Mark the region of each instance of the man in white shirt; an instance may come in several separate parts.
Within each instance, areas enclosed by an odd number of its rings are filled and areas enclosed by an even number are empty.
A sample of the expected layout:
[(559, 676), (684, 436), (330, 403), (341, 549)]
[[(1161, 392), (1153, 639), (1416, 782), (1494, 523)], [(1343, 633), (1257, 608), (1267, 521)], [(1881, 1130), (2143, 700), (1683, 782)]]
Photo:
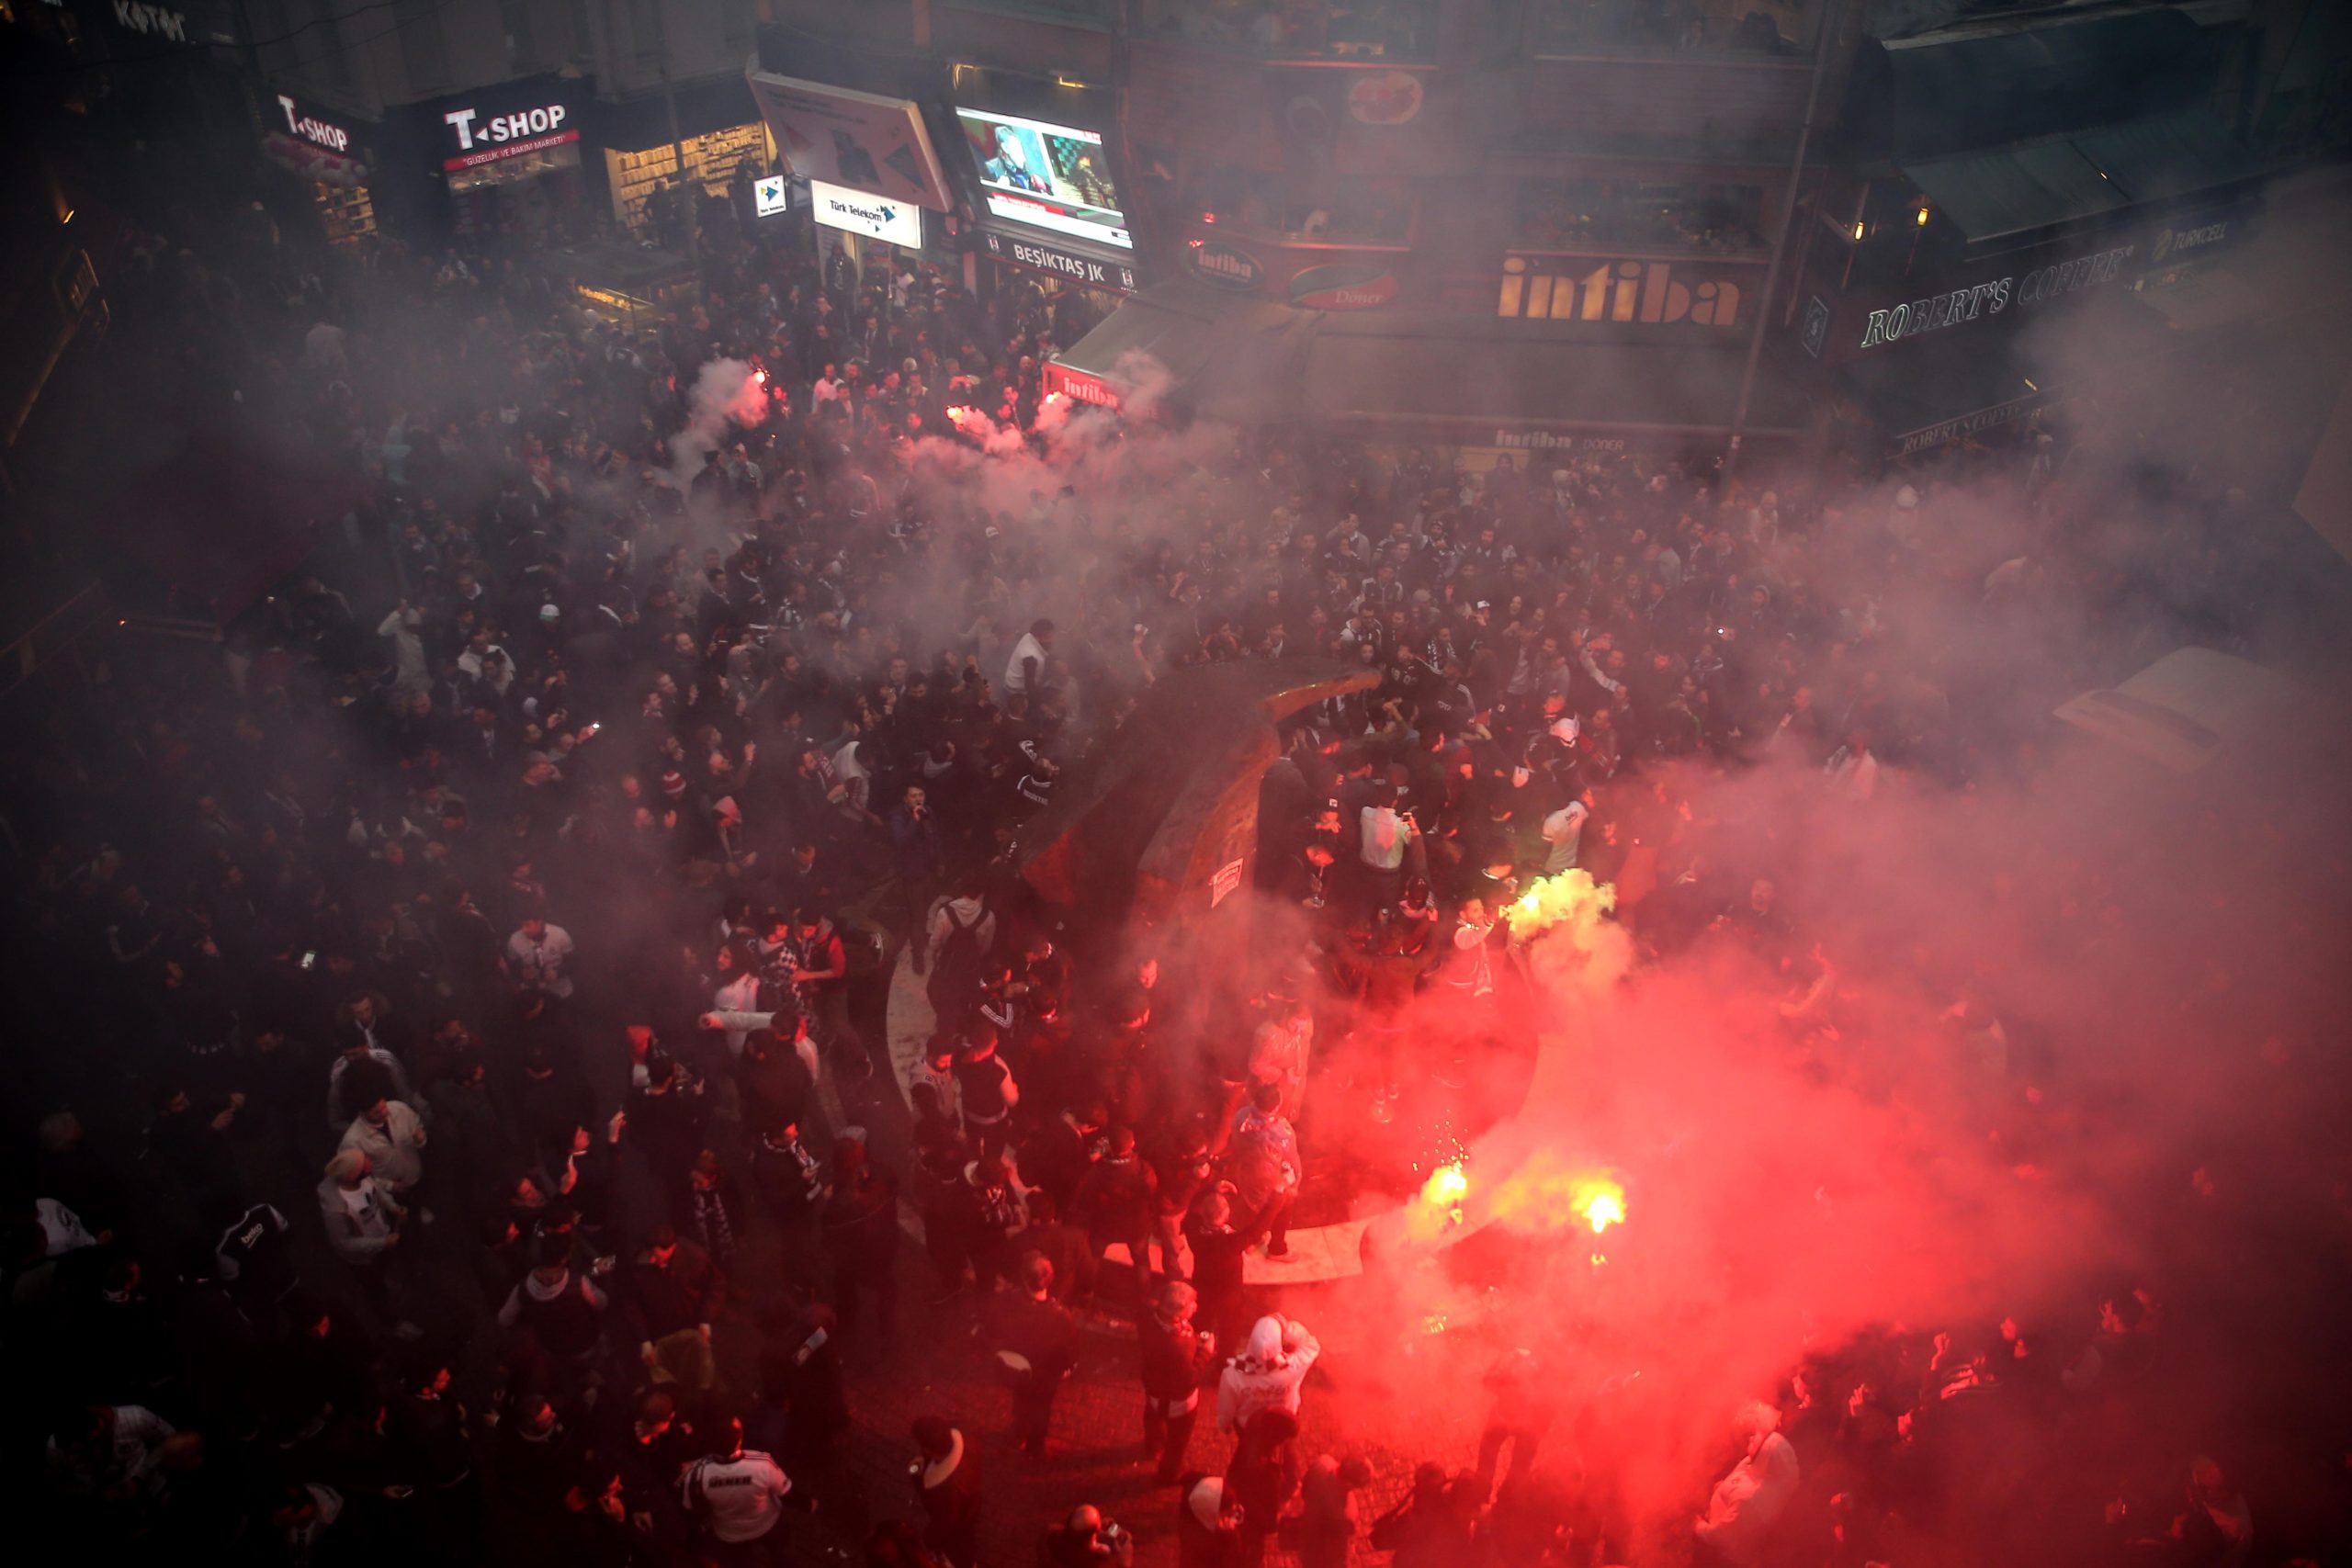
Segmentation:
[(1583, 827), (1590, 813), (1589, 802), (1584, 798), (1573, 798), (1546, 817), (1542, 823), (1541, 833), (1547, 849), (1544, 868), (1545, 875), (1556, 874), (1577, 866)]
[(1015, 642), (1002, 679), (1005, 694), (1033, 694), (1042, 689), (1041, 683), (1054, 639), (1056, 626), (1050, 619), (1040, 618)]
[(575, 945), (564, 928), (553, 926), (541, 916), (527, 916), (508, 941), (507, 954), (518, 984), (526, 989), (541, 989), (560, 998), (570, 998), (573, 985), (565, 970)]
[[(743, 1448), (741, 1422), (731, 1417), (722, 1431), (723, 1450), (695, 1461), (684, 1470), (680, 1483), (684, 1505), (710, 1540), (723, 1549), (716, 1554), (720, 1562), (779, 1561), (783, 1540), (778, 1528), (784, 1498), (791, 1492), (792, 1483), (769, 1454)], [(744, 1551), (754, 1542), (767, 1549)]]
[(416, 1111), (396, 1100), (379, 1098), (350, 1123), (340, 1141), (339, 1149), (364, 1154), (377, 1180), (390, 1189), (396, 1197), (406, 1194), (421, 1179), (423, 1169), (421, 1153), (428, 1134)]
[(328, 1165), (318, 1190), (322, 1216), (331, 1246), (346, 1262), (361, 1265), (373, 1264), (399, 1242), (403, 1210), (372, 1179), (368, 1156), (355, 1149), (341, 1150)]

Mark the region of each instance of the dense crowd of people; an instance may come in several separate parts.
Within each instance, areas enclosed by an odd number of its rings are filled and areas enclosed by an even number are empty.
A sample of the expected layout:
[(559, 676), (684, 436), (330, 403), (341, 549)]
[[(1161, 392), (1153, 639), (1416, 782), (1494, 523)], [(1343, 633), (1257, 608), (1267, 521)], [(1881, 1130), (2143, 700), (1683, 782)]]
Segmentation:
[[(1375, 1518), (1363, 1455), (1302, 1452), (1301, 1393), (1321, 1346), (1245, 1282), (1250, 1254), (1280, 1258), (1308, 1173), (1311, 1049), (1433, 991), (1474, 1022), (1514, 962), (1498, 913), (1537, 877), (1579, 868), (1619, 887), (1648, 953), (1728, 934), (1803, 976), (1807, 942), (1772, 886), (1689, 830), (1664, 763), (1798, 764), (1850, 798), (2006, 764), (1999, 719), (1930, 680), (1882, 596), (1941, 580), (1937, 484), (1923, 473), (1891, 493), (1797, 475), (1719, 496), (1703, 468), (1624, 457), (1484, 470), (1282, 434), (1229, 436), (1236, 460), (1165, 490), (1102, 435), (1077, 481), (991, 508), (976, 466), (1052, 473), (1062, 423), (1038, 367), (1088, 323), (1081, 299), (1007, 281), (986, 304), (927, 265), (853, 265), (713, 234), (699, 302), (648, 332), (589, 317), (513, 253), (327, 256), (252, 226), (232, 265), (151, 241), (119, 288), (125, 333), (170, 325), (188, 374), (365, 476), (367, 497), (283, 591), (234, 618), (220, 660), (107, 651), (74, 682), (28, 690), (7, 788), (24, 1038), (74, 1048), (29, 1071), (31, 1156), (7, 1192), (11, 1338), (40, 1348), (10, 1437), (42, 1450), (52, 1506), (88, 1540), (209, 1547), (304, 1565), (444, 1555), (608, 1563), (780, 1561), (795, 1533), (854, 1528), (871, 1563), (974, 1563), (984, 1495), (979, 1436), (938, 1415), (914, 1424), (905, 1506), (862, 1496), (845, 1459), (855, 1381), (885, 1375), (901, 1327), (902, 1213), (919, 1220), (927, 1323), (967, 1322), (1012, 1390), (1016, 1446), (1050, 1455), (1057, 1398), (1092, 1325), (1133, 1320), (1143, 1443), (1187, 1564), (1260, 1562), (1276, 1544), (1320, 1568), (1371, 1547), (1407, 1564), (1605, 1562), (1634, 1545), (1589, 1445), (1576, 1474), (1532, 1462), (1551, 1423), (1527, 1365), (1506, 1359), (1476, 1469), (1429, 1466)], [(1018, 878), (1023, 830), (1156, 683), (1198, 662), (1327, 659), (1378, 677), (1300, 716), (1263, 794), (1257, 887), (1314, 932), (1214, 1007), (1148, 947), (1066, 933)], [(1682, 1543), (1724, 1562), (1869, 1562), (1978, 1399), (2016, 1384), (2051, 1401), (2148, 1364), (2162, 1312), (2143, 1294), (2071, 1335), (1889, 1339), (1741, 1416), (1741, 1456)], [(2205, 1461), (2168, 1535), (2197, 1563), (2244, 1561), (2247, 1510)], [(902, 948), (938, 1021), (924, 1059), (896, 1082), (871, 1003)], [(1044, 1562), (1128, 1561), (1135, 1539), (1090, 1504), (1040, 1527)], [(1982, 563), (1962, 596), (1986, 616), (2052, 587), (2026, 558)], [(1962, 466), (2032, 496), (2064, 454), (2051, 434)], [(983, 464), (970, 423), (1018, 434)]]

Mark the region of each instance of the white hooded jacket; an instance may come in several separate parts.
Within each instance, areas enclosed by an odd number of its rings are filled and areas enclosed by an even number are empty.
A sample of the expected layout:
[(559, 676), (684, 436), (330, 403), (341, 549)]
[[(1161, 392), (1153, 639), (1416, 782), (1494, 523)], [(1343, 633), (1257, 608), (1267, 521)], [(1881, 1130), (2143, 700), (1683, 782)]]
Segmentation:
[(1248, 1420), (1263, 1410), (1278, 1407), (1295, 1416), (1300, 1407), (1300, 1385), (1320, 1352), (1320, 1345), (1304, 1325), (1273, 1314), (1260, 1318), (1251, 1330), (1246, 1351), (1229, 1360), (1221, 1376), (1217, 1397), (1217, 1426), (1220, 1431), (1238, 1431)]

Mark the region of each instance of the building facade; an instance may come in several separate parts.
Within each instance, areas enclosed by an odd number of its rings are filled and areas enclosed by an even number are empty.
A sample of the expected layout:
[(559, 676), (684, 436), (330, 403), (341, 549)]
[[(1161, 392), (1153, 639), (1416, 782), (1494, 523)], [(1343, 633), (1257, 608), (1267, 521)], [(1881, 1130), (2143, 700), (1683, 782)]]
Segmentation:
[[(834, 71), (842, 86), (888, 85), (931, 107), (946, 141), (967, 133), (950, 172), (967, 182), (957, 214), (982, 260), (1138, 299), (1093, 352), (1070, 352), (1065, 389), (1095, 401), (1116, 400), (1093, 362), (1148, 342), (1177, 375), (1220, 355), (1188, 340), (1238, 334), (1283, 385), (1253, 415), (1304, 418), (1396, 444), (1441, 446), (1469, 461), (1721, 440), (1728, 429), (1815, 72), (1841, 72), (1860, 28), (1838, 28), (1835, 0), (1698, 4), (1666, 12), (1589, 0), (1382, 0), (1340, 11), (1261, 0), (881, 0), (856, 7), (772, 0), (762, 62), (787, 73)], [(1102, 135), (1125, 220), (1115, 246), (1033, 221), (1020, 195), (969, 186), (997, 150), (973, 113)], [(1755, 401), (1760, 433), (1794, 439), (1808, 424), (1805, 399), (1770, 369)], [(1262, 312), (1276, 306), (1314, 318), (1300, 333)]]

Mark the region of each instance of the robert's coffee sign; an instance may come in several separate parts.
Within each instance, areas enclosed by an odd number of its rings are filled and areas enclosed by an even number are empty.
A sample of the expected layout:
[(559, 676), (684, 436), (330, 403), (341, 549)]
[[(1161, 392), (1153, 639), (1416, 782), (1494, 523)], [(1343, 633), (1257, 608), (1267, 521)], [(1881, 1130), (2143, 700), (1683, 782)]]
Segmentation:
[(2126, 245), (2014, 275), (1980, 282), (1869, 312), (1858, 347), (1868, 349), (1947, 329), (2005, 312), (2013, 303), (2028, 307), (2111, 282), (2137, 246)]

